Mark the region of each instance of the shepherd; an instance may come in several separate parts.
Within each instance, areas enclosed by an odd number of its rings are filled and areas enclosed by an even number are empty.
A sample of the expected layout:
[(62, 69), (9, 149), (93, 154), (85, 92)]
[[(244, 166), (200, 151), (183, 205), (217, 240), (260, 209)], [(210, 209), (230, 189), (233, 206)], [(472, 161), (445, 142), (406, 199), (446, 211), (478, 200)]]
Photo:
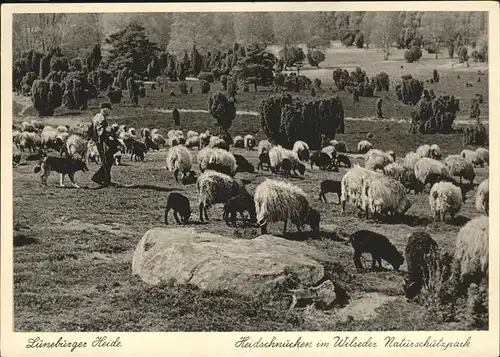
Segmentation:
[(93, 117), (91, 125), (89, 129), (90, 138), (95, 142), (101, 158), (101, 166), (97, 172), (93, 176), (91, 180), (96, 183), (104, 187), (106, 187), (112, 184), (111, 179), (111, 170), (114, 160), (113, 155), (117, 152), (118, 148), (117, 141), (112, 132), (110, 131), (107, 119), (112, 108), (110, 103), (101, 103), (100, 108), (100, 112)]

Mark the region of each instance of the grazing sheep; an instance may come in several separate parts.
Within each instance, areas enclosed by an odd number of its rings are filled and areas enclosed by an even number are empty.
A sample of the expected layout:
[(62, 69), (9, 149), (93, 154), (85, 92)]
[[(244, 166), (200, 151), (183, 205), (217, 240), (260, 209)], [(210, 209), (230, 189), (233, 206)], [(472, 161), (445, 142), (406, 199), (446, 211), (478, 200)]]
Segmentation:
[(201, 173), (208, 169), (209, 163), (213, 167), (219, 169), (216, 171), (224, 171), (231, 176), (235, 176), (237, 167), (236, 160), (233, 154), (223, 149), (217, 148), (212, 148), (208, 147), (204, 148), (198, 152), (197, 159)]
[(408, 153), (407, 153), (403, 160), (403, 166), (412, 170), (414, 170), (416, 162), (421, 158), (414, 152), (410, 152)]
[(358, 147), (357, 148), (359, 153), (363, 153), (363, 154), (368, 152), (369, 151), (373, 149), (373, 145), (368, 141), (367, 140), (363, 140), (358, 143)]
[(174, 147), (180, 145), (180, 142), (178, 137), (174, 136), (168, 139), (169, 141), (169, 145), (170, 147)]
[(176, 137), (176, 130), (174, 129), (172, 129), (168, 131), (167, 134), (167, 138), (170, 138), (168, 139), (175, 137)]
[(244, 145), (246, 149), (251, 151), (254, 150), (254, 149), (256, 145), (256, 141), (254, 137), (251, 135), (249, 134), (244, 137)]
[(57, 135), (57, 131), (54, 128), (46, 126), (42, 131), (40, 135), (41, 139), (41, 144), (46, 148), (52, 148), (57, 150), (57, 148), (55, 147)]
[(130, 153), (132, 149), (132, 145), (135, 140), (133, 136), (130, 133), (126, 132), (120, 132), (119, 137), (119, 139), (123, 141), (125, 145), (127, 154), (128, 153)]
[(476, 149), (476, 154), (482, 162), (486, 164), (487, 165), (489, 165), (489, 151), (486, 149), (481, 147)]
[(374, 171), (379, 170), (383, 170), (385, 166), (389, 164), (394, 162), (394, 159), (387, 153), (377, 149), (372, 149), (365, 154), (364, 159), (364, 164), (366, 169)]
[(141, 128), (140, 133), (141, 131), (141, 137), (144, 138), (150, 138), (152, 134), (151, 133), (150, 129), (148, 128)]
[(131, 157), (131, 162), (134, 158), (136, 162), (140, 160), (142, 162), (144, 161), (144, 157), (147, 151), (147, 148), (145, 144), (135, 140), (132, 144)]
[(27, 148), (30, 152), (34, 152), (37, 147), (41, 145), (41, 138), (37, 133), (33, 132), (23, 131), (19, 136), (19, 147), (22, 152)]
[(340, 164), (342, 164), (346, 167), (350, 169), (352, 165), (350, 160), (347, 155), (342, 154), (338, 154), (336, 158), (336, 165), (340, 167)]
[(257, 215), (257, 221), (261, 229), (261, 234), (267, 234), (267, 223), (272, 222), (284, 221), (283, 235), (286, 232), (288, 218), (292, 223), (296, 225), (298, 231), (300, 232), (303, 225), (308, 224), (315, 233), (319, 232), (320, 215), (318, 211), (314, 210), (309, 204), (307, 195), (298, 187), (282, 181), (272, 180), (267, 179), (256, 187), (254, 198)]
[(205, 170), (199, 177), (196, 184), (197, 188), (199, 203), (200, 221), (204, 223), (204, 217), (208, 222), (208, 209), (213, 205), (219, 203), (226, 203), (231, 198), (241, 194), (245, 194), (245, 189), (241, 182), (225, 174), (210, 170)]
[(205, 132), (206, 133), (201, 133), (199, 136), (199, 149), (201, 149), (209, 145), (210, 140), (211, 136), (210, 134)]
[(341, 181), (327, 180), (325, 180), (321, 182), (320, 186), (320, 190), (319, 199), (327, 204), (326, 193), (336, 193), (338, 197), (339, 205), (341, 202), (341, 196), (342, 188)]
[(437, 274), (439, 262), (439, 253), (437, 244), (428, 233), (421, 231), (412, 234), (408, 239), (405, 251), (405, 257), (407, 264), (407, 278), (405, 278), (404, 289), (406, 298), (412, 299), (419, 295), (422, 289), (429, 290), (434, 289), (433, 282)]
[(402, 182), (402, 180), (403, 176), (407, 169), (405, 167), (398, 163), (393, 162), (384, 167), (383, 170), (384, 174), (389, 177), (395, 180)]
[(193, 147), (199, 148), (200, 146), (200, 141), (199, 136), (192, 136), (187, 138), (185, 145), (188, 148), (195, 148)]
[(454, 259), (458, 264), (460, 268), (459, 280), (462, 282), (468, 280), (472, 282), (479, 283), (488, 276), (489, 256), (489, 224), (487, 216), (480, 216), (471, 220), (459, 230), (455, 243)]
[(243, 137), (238, 135), (233, 140), (233, 146), (239, 148), (243, 148), (245, 146)]
[[(168, 214), (170, 210), (173, 210), (173, 214), (177, 224), (188, 224), (190, 216), (193, 210), (190, 207), (189, 199), (185, 196), (178, 192), (171, 192), (167, 199), (167, 203), (164, 215), (164, 221), (167, 226), (168, 224)], [(180, 215), (180, 220), (178, 216), (178, 215)]]
[(231, 224), (229, 224), (231, 221), (233, 226), (236, 226), (237, 213), (239, 213), (244, 223), (246, 222), (245, 212), (248, 212), (252, 223), (256, 223), (256, 213), (254, 201), (253, 197), (250, 195), (238, 195), (231, 198), (225, 203), (223, 210), (223, 218), (228, 226)]
[(400, 181), (406, 189), (408, 193), (412, 191), (413, 190), (415, 194), (419, 194), (424, 191), (425, 185), (416, 178), (414, 170), (406, 167), (405, 166), (405, 170), (402, 175), (400, 179)]
[(267, 166), (266, 170), (269, 170), (271, 166), (270, 161), (269, 153), (268, 152), (264, 152), (259, 155), (259, 161), (257, 169), (259, 170), (263, 170), (264, 168), (264, 164), (268, 165)]
[(89, 140), (87, 143), (87, 154), (86, 158), (87, 162), (94, 162), (98, 165), (101, 161), (99, 152), (96, 144), (93, 140)]
[(319, 166), (318, 167), (322, 170), (327, 170), (331, 168), (333, 166), (335, 166), (335, 161), (331, 156), (326, 153), (319, 151), (318, 151), (313, 154), (312, 154), (310, 158), (311, 170), (313, 169), (313, 165)]
[(12, 134), (12, 138), (13, 144), (17, 147), (19, 147), (19, 144), (21, 132), (17, 131), (19, 130), (14, 130)]
[(209, 141), (208, 147), (211, 148), (217, 148), (227, 150), (225, 151), (229, 150), (229, 148), (225, 140), (222, 139), (217, 136), (212, 136)]
[(460, 176), (460, 185), (462, 182), (462, 178), (466, 179), (471, 183), (473, 183), (475, 177), (474, 168), (472, 164), (468, 162), (459, 155), (451, 155), (445, 158), (444, 163), (448, 169), (450, 174), (454, 176)]
[(196, 137), (200, 135), (195, 131), (191, 130), (189, 130), (186, 135), (187, 140), (188, 139), (192, 137)]
[(286, 158), (292, 162), (293, 170), (298, 169), (302, 176), (305, 170), (305, 166), (300, 162), (299, 158), (295, 152), (284, 148), (279, 145), (271, 148), (269, 152), (270, 164), (270, 168), (272, 172), (277, 172), (277, 169), (281, 166), (281, 162)]
[(303, 141), (296, 141), (293, 146), (292, 152), (293, 150), (297, 155), (300, 160), (304, 161), (308, 161), (309, 159), (309, 145)]
[(258, 151), (259, 155), (264, 152), (270, 153), (269, 152), (273, 146), (268, 140), (260, 140), (258, 146)]
[(481, 167), (485, 166), (483, 161), (476, 152), (468, 149), (464, 149), (460, 154), (460, 156), (470, 163), (476, 167)]
[(25, 121), (23, 121), (21, 125), (21, 132), (31, 132), (36, 133), (37, 131), (37, 130), (33, 124)]
[(430, 147), (430, 157), (437, 160), (440, 160), (442, 156), (441, 150), (437, 144), (432, 144)]
[(395, 163), (396, 159), (396, 156), (394, 151), (392, 150), (387, 150), (389, 151), (384, 152), (391, 157), (392, 157), (392, 158)]
[(284, 158), (278, 165), (276, 168), (276, 171), (282, 175), (287, 179), (291, 176), (291, 172), (293, 168), (293, 164), (288, 158)]
[(151, 138), (154, 143), (159, 147), (160, 146), (165, 146), (166, 142), (165, 138), (160, 134), (155, 132), (156, 133), (151, 133)]
[(362, 198), (362, 208), (365, 212), (367, 218), (369, 218), (370, 213), (378, 215), (404, 215), (411, 206), (411, 202), (408, 199), (406, 193), (406, 189), (400, 182), (382, 175), (369, 180), (364, 180), (362, 188), (363, 195)]
[(234, 157), (236, 161), (236, 172), (254, 173), (255, 169), (253, 165), (244, 157), (241, 155), (237, 154), (233, 154)]
[(174, 177), (177, 182), (179, 181), (178, 176), (180, 172), (181, 177), (183, 177), (190, 173), (192, 166), (192, 160), (190, 151), (185, 147), (181, 145), (172, 147), (168, 151), (166, 160), (168, 170), (174, 174)]
[(341, 204), (342, 212), (345, 212), (345, 205), (347, 201), (359, 209), (362, 209), (363, 187), (363, 182), (371, 180), (376, 177), (383, 176), (378, 173), (361, 167), (356, 164), (352, 169), (348, 170), (341, 180)]
[(322, 148), (321, 152), (328, 154), (331, 158), (332, 160), (336, 158), (337, 153), (335, 147), (331, 145), (329, 146), (325, 146), (327, 147)]
[(462, 192), (460, 188), (449, 182), (438, 182), (432, 186), (429, 197), (429, 203), (432, 213), (437, 221), (445, 221), (445, 217), (447, 213), (453, 218), (460, 210), (462, 203)]
[(380, 270), (382, 267), (382, 259), (390, 263), (394, 270), (399, 271), (400, 266), (404, 263), (404, 259), (402, 255), (386, 236), (372, 231), (364, 230), (360, 230), (350, 235), (347, 244), (351, 244), (354, 250), (354, 255), (353, 259), (358, 272), (365, 270), (361, 261), (362, 253), (369, 253), (372, 257), (372, 270), (376, 270), (376, 262)]
[(484, 179), (480, 184), (477, 189), (475, 197), (475, 206), (478, 211), (484, 214), (489, 215), (489, 179)]
[(425, 144), (420, 146), (416, 149), (416, 153), (418, 157), (422, 158), (427, 157), (431, 157), (431, 147), (427, 144)]
[(57, 132), (61, 133), (64, 132), (68, 132), (68, 128), (67, 126), (59, 125), (57, 128)]
[(340, 141), (333, 145), (336, 148), (334, 149), (338, 152), (345, 153), (349, 152), (348, 151), (347, 145), (344, 141)]
[(174, 131), (174, 135), (178, 137), (183, 137), (184, 135), (182, 131), (182, 130), (177, 129), (177, 130)]
[(40, 130), (44, 128), (44, 124), (42, 122), (35, 120), (33, 120), (29, 123), (33, 126), (38, 130)]
[(73, 134), (73, 135), (69, 136), (66, 142), (66, 145), (62, 148), (62, 152), (66, 152), (69, 157), (75, 159), (86, 160), (87, 156), (87, 141), (81, 137)]
[(424, 184), (424, 185), (431, 182), (431, 178), (435, 175), (441, 178), (447, 178), (453, 180), (452, 176), (449, 171), (446, 165), (441, 162), (431, 158), (427, 157), (423, 157), (416, 162), (414, 168), (416, 178)]

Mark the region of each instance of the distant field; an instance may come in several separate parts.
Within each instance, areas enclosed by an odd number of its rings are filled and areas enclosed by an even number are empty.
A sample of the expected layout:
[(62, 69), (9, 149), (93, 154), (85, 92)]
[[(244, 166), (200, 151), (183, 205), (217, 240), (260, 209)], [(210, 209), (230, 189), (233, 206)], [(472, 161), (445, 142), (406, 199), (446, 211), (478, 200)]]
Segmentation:
[[(373, 294), (379, 298), (378, 316), (367, 320), (337, 321), (332, 312), (318, 312), (311, 319), (297, 313), (286, 316), (284, 312), (288, 306), (244, 298), (228, 293), (207, 293), (190, 286), (174, 286), (167, 284), (152, 288), (131, 276), (132, 254), (139, 240), (148, 229), (162, 225), (166, 198), (171, 191), (178, 191), (189, 197), (192, 209), (198, 204), (194, 185), (184, 186), (177, 183), (166, 169), (166, 149), (147, 155), (144, 163), (130, 162), (129, 155), (125, 156), (123, 166), (113, 167), (113, 179), (124, 187), (98, 189), (90, 180), (98, 165), (90, 164), (90, 173), (77, 173), (76, 178), (82, 189), (59, 188), (56, 173), (49, 178), (49, 188), (43, 187), (33, 171), (34, 162), (30, 161), (14, 169), (14, 222), (19, 221), (25, 238), (18, 238), (14, 243), (14, 314), (16, 331), (171, 331), (355, 330), (459, 330), (465, 328), (457, 323), (443, 323), (416, 304), (406, 302), (402, 292), (403, 276), (389, 268), (381, 272), (357, 273), (352, 262), (352, 248), (334, 240), (335, 233), (349, 234), (359, 229), (370, 229), (387, 235), (400, 251), (404, 251), (407, 236), (418, 230), (428, 231), (441, 247), (450, 249), (461, 226), (478, 214), (474, 207), (471, 193), (455, 220), (450, 223), (434, 223), (429, 212), (428, 194), (409, 195), (413, 205), (404, 221), (396, 224), (363, 219), (352, 207), (342, 215), (336, 196), (328, 195), (329, 204), (318, 200), (319, 183), (326, 178), (340, 179), (345, 172), (329, 173), (307, 167), (304, 179), (290, 179), (309, 195), (312, 204), (322, 215), (321, 238), (301, 237), (305, 242), (333, 256), (338, 263), (326, 269), (333, 272), (353, 300)], [(478, 66), (450, 69), (449, 59), (435, 60), (426, 54), (420, 63), (407, 64), (402, 61), (402, 54), (396, 50), (388, 62), (376, 50), (338, 49), (328, 54), (324, 67), (359, 65), (371, 75), (384, 70), (395, 78), (404, 73), (410, 73), (420, 79), (431, 77), (433, 68), (438, 68), (442, 82), (425, 87), (435, 89), (436, 93), (452, 92), (461, 99), (461, 116), (467, 118), (471, 99), (478, 93), (484, 94), (485, 102), (481, 107), (482, 115), (488, 116), (488, 75), (481, 76), (481, 82), (476, 82)], [(463, 150), (461, 134), (439, 135), (413, 135), (408, 133), (408, 122), (346, 121), (346, 133), (338, 136), (354, 153), (358, 142), (370, 132), (375, 136), (370, 140), (376, 148), (395, 151), (399, 160), (407, 152), (424, 143), (438, 143), (444, 156)], [(178, 92), (176, 83), (163, 92), (149, 90), (147, 98), (140, 100), (140, 108), (131, 107), (127, 99), (113, 109), (110, 121), (131, 126), (157, 128), (164, 134), (173, 127), (172, 115), (158, 112), (154, 108), (207, 109), (208, 94), (200, 94), (198, 83), (192, 82), (195, 94), (168, 96), (171, 90)], [(259, 235), (259, 229), (250, 227), (228, 228), (221, 219), (221, 204), (209, 211), (211, 222), (199, 226), (197, 209), (192, 216), (192, 227), (240, 239), (250, 239)], [(75, 113), (59, 108), (53, 118), (42, 119), (52, 125), (89, 122), (98, 109), (101, 99), (89, 102), (89, 110)], [(376, 98), (363, 98), (354, 105), (348, 93), (340, 92), (347, 117), (373, 118)], [(266, 138), (260, 129), (260, 118), (252, 115), (238, 115), (230, 130), (232, 136), (252, 133), (259, 139)], [(181, 130), (215, 130), (215, 120), (207, 113), (181, 113)], [(407, 119), (412, 108), (397, 101), (393, 89), (388, 93), (383, 93), (385, 118)], [(237, 110), (258, 111), (261, 99), (270, 93), (264, 92), (238, 93)], [(36, 118), (27, 98), (16, 97), (14, 124)], [(318, 96), (331, 96), (331, 73), (330, 69), (302, 70), (308, 76), (320, 75), (324, 84)], [(249, 180), (248, 188), (250, 192), (271, 173), (266, 171), (253, 174), (237, 174), (241, 178)], [(234, 149), (257, 166), (257, 153)], [(488, 176), (488, 167), (475, 170), (477, 184)], [(281, 235), (283, 222), (269, 226), (270, 233)], [(300, 239), (293, 227), (289, 227), (288, 239)], [(464, 87), (467, 79), (475, 85), (471, 88)], [(220, 88), (220, 83), (212, 84), (212, 91)], [(359, 160), (358, 155), (349, 153), (353, 161)]]

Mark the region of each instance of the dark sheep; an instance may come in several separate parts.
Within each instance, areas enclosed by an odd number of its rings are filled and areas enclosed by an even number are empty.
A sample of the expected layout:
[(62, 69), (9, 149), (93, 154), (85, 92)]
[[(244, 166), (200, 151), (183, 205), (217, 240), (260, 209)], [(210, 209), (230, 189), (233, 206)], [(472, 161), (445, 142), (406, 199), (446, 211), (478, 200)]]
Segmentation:
[(219, 172), (227, 175), (233, 177), (234, 175), (232, 172), (231, 167), (218, 163), (214, 162), (207, 164), (206, 170), (211, 170)]
[[(168, 223), (168, 214), (170, 210), (174, 210), (174, 217), (177, 223), (181, 225), (181, 220), (183, 224), (188, 224), (190, 216), (193, 210), (190, 208), (190, 204), (188, 198), (180, 193), (176, 192), (169, 193), (167, 200), (167, 205), (165, 211), (164, 217), (166, 226)], [(181, 219), (177, 216), (180, 215)]]
[(131, 162), (134, 158), (136, 162), (137, 161), (144, 161), (144, 156), (147, 151), (146, 145), (145, 144), (138, 141), (134, 141), (132, 144)]
[(338, 154), (336, 158), (336, 162), (337, 166), (341, 166), (339, 165), (342, 164), (346, 167), (349, 168), (351, 168), (352, 165), (350, 160), (347, 155), (342, 154)]
[(427, 287), (431, 278), (436, 272), (438, 265), (438, 258), (439, 256), (437, 244), (428, 233), (419, 231), (412, 234), (408, 239), (405, 251), (405, 256), (408, 268), (408, 274), (403, 287), (406, 298), (413, 299), (421, 292), (422, 288)]
[(233, 154), (236, 160), (236, 166), (237, 164), (236, 172), (241, 172), (254, 173), (255, 169), (253, 165), (244, 157), (241, 155), (237, 154)]
[(254, 200), (251, 195), (239, 195), (229, 199), (224, 206), (223, 214), (223, 218), (229, 227), (231, 221), (233, 226), (236, 226), (236, 216), (238, 212), (245, 223), (246, 221), (245, 212), (248, 212), (250, 216), (250, 222), (256, 223), (256, 212)]
[(301, 163), (296, 163), (293, 168), (294, 175), (295, 173), (296, 175), (298, 170), (299, 174), (303, 176), (305, 172), (305, 165)]
[(415, 194), (419, 194), (423, 191), (425, 186), (421, 181), (417, 179), (415, 175), (414, 170), (410, 169), (406, 169), (403, 173), (401, 178), (401, 182), (406, 189), (407, 194), (413, 190)]
[(397, 272), (404, 261), (404, 258), (394, 245), (385, 236), (375, 232), (366, 230), (359, 230), (351, 235), (348, 241), (354, 249), (354, 261), (357, 271), (361, 272), (364, 268), (361, 262), (361, 257), (363, 253), (369, 253), (372, 257), (372, 270), (375, 270), (377, 261), (379, 268), (382, 268), (381, 260), (384, 260), (391, 264)]
[(153, 150), (159, 151), (159, 147), (158, 146), (151, 138), (147, 137), (146, 137), (144, 141), (145, 147), (146, 147), (146, 151)]
[(450, 182), (458, 186), (458, 185), (457, 181), (453, 178), (445, 175), (442, 175), (438, 173), (431, 173), (427, 175), (424, 183), (424, 187), (429, 184), (430, 189), (433, 185), (438, 182), (443, 181)]
[(293, 164), (288, 158), (284, 158), (278, 166), (277, 169), (277, 171), (281, 173), (285, 178), (289, 178), (291, 174), (291, 171), (294, 169)]
[(264, 152), (259, 155), (259, 157), (258, 170), (262, 170), (264, 169), (263, 166), (265, 163), (267, 166), (267, 170), (269, 170), (270, 166), (270, 161), (269, 154), (266, 152)]
[(331, 162), (333, 161), (331, 157), (327, 154), (323, 152), (318, 151), (313, 154), (312, 154), (310, 158), (311, 168), (312, 171), (314, 165), (318, 166), (321, 170), (325, 170), (330, 169), (333, 163)]
[(341, 193), (341, 181), (336, 181), (327, 179), (327, 180), (322, 181), (320, 185), (320, 190), (319, 199), (327, 204), (326, 193), (336, 193), (338, 197), (339, 203), (340, 205)]

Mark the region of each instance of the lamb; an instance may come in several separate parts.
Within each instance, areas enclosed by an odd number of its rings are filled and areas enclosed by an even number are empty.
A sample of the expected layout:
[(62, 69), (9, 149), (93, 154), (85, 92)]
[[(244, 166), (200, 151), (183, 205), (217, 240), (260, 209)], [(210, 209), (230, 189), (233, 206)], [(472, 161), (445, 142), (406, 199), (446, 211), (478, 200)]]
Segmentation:
[(460, 177), (460, 183), (462, 183), (462, 178), (466, 179), (471, 183), (473, 183), (475, 177), (474, 168), (472, 164), (468, 162), (463, 158), (459, 155), (450, 155), (445, 158), (444, 163), (448, 169), (451, 175), (458, 176)]
[(351, 168), (352, 165), (350, 160), (347, 155), (342, 154), (338, 154), (336, 158), (336, 165), (340, 167), (340, 164), (343, 164), (345, 167), (350, 168)]
[(69, 136), (66, 142), (66, 145), (62, 147), (62, 152), (66, 152), (69, 157), (75, 159), (86, 160), (87, 156), (87, 141), (81, 137), (73, 134), (73, 135)]
[(406, 189), (400, 182), (382, 175), (369, 180), (364, 180), (362, 187), (362, 191), (364, 194), (362, 197), (362, 208), (365, 212), (367, 218), (369, 218), (370, 213), (381, 215), (391, 214), (392, 215), (404, 215), (411, 206), (411, 202), (408, 199), (406, 193)]
[(270, 161), (269, 153), (265, 152), (264, 152), (259, 155), (259, 161), (257, 169), (259, 170), (263, 170), (264, 169), (263, 167), (265, 163), (267, 166), (267, 170), (269, 170), (271, 166)]
[(265, 152), (269, 153), (269, 152), (273, 146), (268, 140), (260, 140), (258, 146), (258, 151), (259, 155)]
[(36, 133), (37, 131), (37, 130), (33, 124), (25, 121), (23, 121), (21, 125), (21, 132), (29, 132)]
[(358, 144), (358, 152), (364, 154), (373, 149), (373, 146), (369, 141), (365, 140), (361, 140)]
[(309, 145), (303, 141), (296, 141), (293, 146), (292, 152), (293, 150), (297, 155), (300, 160), (304, 161), (308, 161), (309, 159)]
[(233, 140), (233, 146), (238, 148), (242, 148), (246, 145), (244, 145), (244, 141), (243, 137), (238, 135)]
[(96, 144), (93, 140), (89, 140), (87, 143), (87, 155), (85, 159), (89, 162), (94, 162), (98, 164), (100, 163), (100, 155)]
[[(177, 224), (188, 224), (190, 216), (193, 210), (190, 207), (189, 201), (187, 197), (178, 192), (171, 192), (167, 199), (167, 203), (164, 215), (164, 220), (166, 225), (168, 225), (168, 214), (170, 210), (173, 210), (173, 214)], [(180, 215), (180, 220), (178, 216), (178, 215)]]
[(310, 158), (311, 170), (313, 169), (313, 165), (317, 165), (321, 170), (325, 170), (329, 169), (333, 166), (335, 166), (335, 163), (331, 156), (326, 153), (320, 151), (316, 151)]
[(424, 145), (419, 146), (416, 151), (417, 156), (421, 158), (428, 157), (430, 158), (431, 156), (431, 148), (428, 144), (424, 144)]
[(361, 167), (356, 164), (352, 169), (348, 170), (341, 180), (341, 204), (342, 212), (345, 212), (345, 206), (347, 202), (348, 202), (360, 209), (362, 208), (362, 200), (363, 194), (362, 187), (364, 182), (383, 175), (375, 172)]
[(284, 221), (283, 235), (286, 232), (288, 218), (296, 226), (299, 233), (303, 224), (308, 224), (315, 233), (319, 233), (320, 214), (309, 205), (308, 198), (304, 192), (298, 187), (282, 181), (272, 180), (267, 179), (256, 187), (254, 198), (257, 216), (257, 221), (261, 229), (261, 234), (267, 234), (267, 224), (270, 222)]
[(237, 167), (236, 160), (233, 154), (223, 149), (207, 147), (199, 151), (197, 157), (197, 161), (199, 165), (200, 171), (203, 172), (208, 168), (209, 163), (214, 168), (219, 168), (215, 171), (222, 171), (231, 176), (235, 176)]
[(414, 169), (416, 178), (424, 184), (429, 183), (429, 179), (432, 178), (431, 174), (439, 175), (439, 176), (453, 180), (454, 180), (451, 175), (447, 167), (441, 162), (431, 158), (425, 157), (418, 160), (415, 164)]
[(488, 277), (489, 255), (489, 222), (487, 216), (482, 215), (471, 220), (459, 230), (455, 243), (454, 260), (458, 263), (459, 269), (459, 274), (458, 278), (460, 282), (469, 281), (478, 284)]
[(404, 263), (404, 259), (402, 255), (386, 236), (369, 230), (360, 230), (350, 235), (347, 244), (351, 244), (354, 250), (354, 258), (353, 258), (357, 271), (360, 272), (364, 270), (361, 260), (362, 253), (369, 253), (372, 257), (372, 270), (376, 270), (376, 262), (380, 270), (382, 267), (382, 259), (390, 263), (394, 270), (399, 271), (400, 266)]
[(403, 288), (407, 299), (412, 299), (419, 295), (422, 289), (429, 290), (433, 289), (433, 283), (437, 273), (439, 265), (439, 253), (437, 244), (427, 232), (419, 231), (412, 234), (408, 239), (405, 251), (405, 257), (407, 264), (407, 276)]
[(217, 148), (227, 150), (225, 151), (229, 150), (229, 148), (225, 140), (222, 139), (216, 136), (212, 136), (209, 141), (208, 147), (211, 148)]
[(250, 221), (254, 223), (256, 222), (256, 214), (254, 200), (251, 195), (239, 195), (229, 199), (224, 205), (223, 214), (223, 218), (228, 226), (230, 225), (229, 223), (231, 222), (233, 226), (236, 226), (236, 214), (239, 213), (244, 223), (246, 222), (245, 212), (248, 212), (250, 216)]
[(211, 138), (210, 134), (206, 133), (201, 133), (199, 136), (199, 149), (201, 149), (209, 145), (210, 139)]
[(327, 180), (322, 181), (320, 185), (320, 190), (319, 199), (327, 204), (326, 193), (336, 193), (338, 197), (339, 205), (341, 202), (341, 198), (342, 188), (341, 181), (336, 181), (327, 179)]
[(209, 221), (207, 208), (208, 209), (213, 205), (219, 203), (226, 203), (231, 198), (241, 194), (245, 194), (246, 191), (241, 181), (235, 179), (227, 175), (211, 170), (207, 170), (200, 175), (196, 182), (199, 202), (200, 221), (204, 223), (204, 216), (207, 221)]
[(489, 215), (489, 179), (484, 179), (480, 184), (477, 189), (475, 197), (475, 206), (477, 210), (483, 214), (488, 215)]
[(403, 160), (403, 166), (412, 170), (414, 170), (415, 165), (420, 158), (417, 154), (413, 152), (408, 152), (410, 153), (407, 153)]
[(487, 149), (480, 147), (481, 148), (477, 148), (475, 152), (479, 159), (480, 160), (487, 165), (489, 165), (489, 152)]
[(294, 172), (297, 168), (302, 176), (305, 171), (305, 167), (300, 161), (296, 153), (290, 150), (286, 149), (279, 145), (273, 147), (269, 152), (270, 163), (272, 172), (277, 172), (276, 170), (281, 166), (281, 162), (285, 157), (291, 161)]
[(145, 144), (135, 140), (132, 144), (131, 162), (134, 158), (136, 162), (140, 160), (142, 163), (144, 160), (145, 153), (147, 152), (147, 148)]
[(254, 149), (256, 145), (256, 141), (254, 137), (251, 135), (249, 134), (244, 137), (244, 144), (246, 149), (251, 151), (254, 150)]
[(440, 160), (442, 156), (441, 151), (438, 145), (436, 144), (432, 144), (430, 147), (430, 157), (437, 160)]
[(178, 145), (169, 149), (167, 155), (166, 161), (168, 170), (173, 173), (174, 177), (177, 182), (179, 181), (179, 172), (181, 175), (183, 177), (190, 173), (192, 166), (192, 160), (191, 155), (188, 149), (182, 145)]
[(237, 154), (233, 154), (234, 157), (236, 161), (236, 172), (241, 172), (254, 173), (255, 169), (253, 165), (244, 157), (241, 155)]
[(192, 136), (187, 138), (185, 145), (188, 148), (195, 148), (193, 147), (199, 148), (200, 146), (200, 137), (198, 136)]
[(449, 182), (438, 182), (432, 186), (429, 197), (429, 203), (432, 213), (437, 221), (445, 221), (445, 217), (447, 213), (453, 218), (460, 210), (462, 203), (462, 193), (460, 188)]
[(365, 154), (364, 158), (365, 168), (369, 170), (376, 171), (377, 169), (382, 170), (389, 164), (394, 162), (394, 159), (388, 154), (380, 150), (376, 149), (372, 149)]
[(460, 154), (460, 156), (470, 163), (476, 167), (483, 167), (484, 163), (477, 154), (476, 152), (468, 149), (464, 149)]
[(186, 135), (187, 140), (188, 139), (192, 137), (198, 137), (199, 135), (196, 131), (190, 130), (189, 130)]

